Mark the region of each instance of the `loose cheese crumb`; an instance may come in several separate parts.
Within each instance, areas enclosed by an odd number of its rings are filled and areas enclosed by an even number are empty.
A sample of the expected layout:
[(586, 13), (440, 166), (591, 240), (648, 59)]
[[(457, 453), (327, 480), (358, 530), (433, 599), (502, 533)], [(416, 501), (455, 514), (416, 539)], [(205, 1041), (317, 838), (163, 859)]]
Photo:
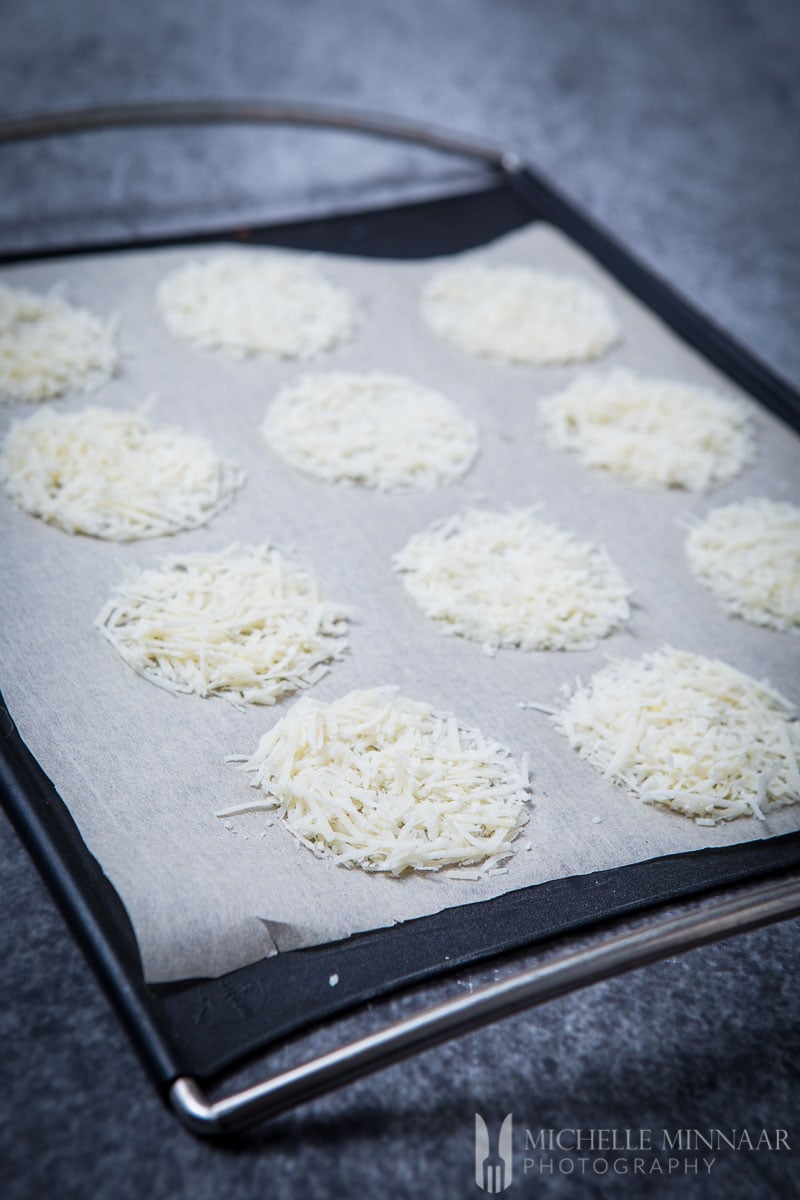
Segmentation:
[(421, 310), (433, 332), (471, 354), (488, 357), (505, 362), (547, 365), (596, 358), (620, 338), (619, 326), (607, 299), (594, 287), (580, 279), (522, 267), (459, 266), (442, 269), (424, 287)]
[(769, 811), (800, 801), (800, 772), (798, 768), (800, 733), (792, 704), (766, 682), (760, 682), (721, 661), (665, 647), (636, 660), (616, 660), (577, 689), (553, 721), (572, 747), (605, 775), (649, 804), (659, 804), (708, 825), (746, 815), (761, 818)]
[(622, 367), (600, 375), (583, 375), (564, 391), (540, 402), (539, 413), (550, 446), (578, 453), (583, 465), (604, 470), (635, 486), (650, 488), (684, 488), (691, 491), (705, 491), (734, 477), (753, 456), (745, 407), (735, 400), (698, 386), (642, 376)]
[(250, 253), (220, 254), (203, 262), (193, 263), (168, 275), (158, 288), (158, 306), (170, 331), (177, 337), (201, 348), (225, 351), (237, 357), (264, 353), (286, 358), (308, 358), (348, 340), (352, 332), (354, 306), (349, 294), (328, 282), (311, 262), (255, 251)]
[(79, 412), (59, 413), (47, 407), (26, 420), (13, 423), (5, 439), (0, 465), (0, 478), (7, 493), (21, 509), (68, 532), (119, 541), (162, 536), (203, 525), (230, 501), (245, 477), (239, 469), (219, 459), (205, 440), (172, 428), (155, 427), (140, 413), (123, 413), (95, 406)]
[(393, 568), (403, 575), (403, 585), (425, 614), (442, 623), (444, 633), (463, 636), (480, 643), (491, 654), (500, 646), (513, 646), (528, 650), (579, 650), (589, 648), (630, 616), (628, 586), (604, 550), (578, 540), (570, 533), (540, 520), (532, 509), (496, 513), (471, 509), (440, 522), (413, 536), (393, 561)]
[(800, 507), (787, 502), (778, 502), (760, 498), (713, 509), (688, 535), (685, 545), (687, 557), (692, 571), (712, 592), (729, 614), (739, 616), (755, 624), (785, 631), (800, 632)]
[(55, 294), (42, 295), (29, 290), (0, 284), (0, 402), (32, 402), (52, 399), (67, 393), (93, 389), (107, 381), (118, 370), (119, 358), (114, 339), (114, 321), (103, 323), (86, 311), (71, 305)]
[(317, 854), (343, 866), (398, 875), (408, 870), (431, 871), (456, 865), (481, 864), (479, 877), (513, 853), (512, 842), (527, 819), (529, 794), (527, 768), (516, 765), (507, 748), (425, 704), (397, 696), (393, 687), (352, 692), (329, 704), (306, 696), (266, 735), (242, 770), (253, 775), (252, 782), (267, 798), (220, 814), (275, 808), (297, 840)]
[(193, 693), (203, 697), (220, 696), (236, 704), (272, 705), (283, 696), (314, 684), (328, 672), (331, 662), (341, 658), (346, 647), (346, 620), (342, 610), (324, 595), (312, 573), (285, 559), (279, 550), (263, 547), (240, 551), (233, 547), (224, 552), (177, 556), (164, 560), (160, 569), (136, 570), (117, 589), (94, 623), (128, 665), (147, 680), (174, 693)]
[(261, 430), (268, 445), (290, 465), (318, 478), (331, 482), (344, 480), (383, 490), (406, 487), (431, 489), (467, 473), (479, 449), (477, 431), (452, 402), (439, 393), (405, 378), (382, 374), (358, 374), (338, 372), (306, 376), (281, 391), (268, 411)]

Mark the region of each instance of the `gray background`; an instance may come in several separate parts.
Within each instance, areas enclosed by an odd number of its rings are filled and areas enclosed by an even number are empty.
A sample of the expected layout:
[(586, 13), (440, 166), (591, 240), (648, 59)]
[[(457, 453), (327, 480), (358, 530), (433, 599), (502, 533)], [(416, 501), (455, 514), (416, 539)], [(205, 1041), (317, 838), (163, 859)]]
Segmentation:
[[(428, 119), (512, 144), (730, 331), (790, 378), (800, 379), (800, 343), (795, 325), (800, 289), (797, 248), (798, 8), (789, 2), (560, 3), (463, 0), (263, 3), (141, 3), (127, 7), (80, 1), (2, 6), (3, 113), (127, 100), (205, 95), (328, 100)], [(3, 1058), (0, 1148), (5, 1195), (246, 1197), (371, 1195), (452, 1197), (478, 1195), (470, 1179), (474, 1110), (496, 1120), (510, 1109), (528, 1126), (783, 1126), (798, 1143), (798, 921), (647, 969), (435, 1051), (302, 1110), (234, 1149), (193, 1143), (158, 1105), (127, 1043), (9, 827), (0, 832), (6, 918), (0, 932), (0, 961), (6, 998), (0, 1013)], [(0, 246), (7, 250), (61, 241), (348, 208), (465, 186), (471, 173), (451, 161), (345, 138), (241, 130), (113, 134), (0, 149)], [(789, 1155), (722, 1155), (709, 1180), (542, 1179), (518, 1181), (510, 1195), (618, 1195), (787, 1196), (798, 1188), (800, 1150)], [(427, 990), (411, 1002), (459, 992), (493, 976), (490, 968)], [(374, 1011), (349, 1020), (344, 1033), (359, 1034), (388, 1014)], [(332, 1033), (308, 1038), (303, 1053), (333, 1044)]]

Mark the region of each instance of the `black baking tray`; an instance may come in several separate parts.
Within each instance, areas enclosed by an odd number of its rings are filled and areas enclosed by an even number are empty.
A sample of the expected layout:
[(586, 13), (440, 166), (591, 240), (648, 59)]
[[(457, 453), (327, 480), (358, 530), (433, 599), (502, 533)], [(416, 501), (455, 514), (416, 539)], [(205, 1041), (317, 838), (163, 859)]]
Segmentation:
[[(134, 933), (122, 902), (83, 841), (58, 792), (23, 743), (0, 696), (0, 794), (10, 816), (162, 1093), (181, 1075), (209, 1080), (280, 1038), (407, 985), (498, 954), (675, 900), (800, 866), (800, 832), (724, 848), (676, 854), (602, 872), (554, 880), (322, 946), (282, 953), (216, 979), (197, 979), (169, 985), (145, 984)], [(480, 191), (415, 204), (273, 226), (233, 229), (154, 240), (50, 249), (39, 254), (5, 255), (1, 263), (160, 245), (198, 244), (221, 239), (369, 257), (421, 259), (473, 248), (538, 219), (549, 221), (595, 257), (619, 282), (749, 394), (796, 429), (800, 429), (800, 395), (641, 264), (547, 182), (529, 170), (513, 170)], [(335, 989), (328, 984), (333, 973), (340, 978)]]

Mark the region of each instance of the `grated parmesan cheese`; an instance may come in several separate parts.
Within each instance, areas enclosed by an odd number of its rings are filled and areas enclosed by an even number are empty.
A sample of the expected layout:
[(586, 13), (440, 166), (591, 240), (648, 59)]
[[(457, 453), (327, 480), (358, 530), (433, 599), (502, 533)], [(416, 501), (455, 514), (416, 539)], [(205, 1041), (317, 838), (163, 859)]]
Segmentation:
[(699, 580), (707, 586), (729, 614), (742, 617), (755, 624), (785, 631), (800, 632), (800, 507), (791, 503), (755, 498), (712, 510), (688, 535), (685, 545), (689, 565)]
[(171, 692), (223, 697), (233, 703), (271, 705), (283, 696), (314, 684), (328, 672), (331, 662), (341, 658), (346, 647), (346, 620), (342, 610), (324, 595), (312, 573), (287, 560), (278, 550), (263, 546), (239, 552), (235, 546), (223, 552), (177, 556), (164, 560), (160, 569), (137, 570), (123, 582), (94, 623), (126, 663), (147, 680)]
[(218, 255), (207, 260), (191, 264), (168, 275), (159, 286), (157, 300), (163, 318), (173, 335), (200, 348), (225, 351), (238, 357), (264, 353), (285, 358), (308, 358), (348, 340), (352, 332), (354, 306), (349, 294), (328, 282), (311, 262), (259, 252)]
[(792, 704), (766, 682), (760, 682), (721, 661), (665, 647), (640, 659), (613, 661), (583, 686), (579, 684), (553, 722), (572, 747), (605, 775), (649, 804), (659, 804), (708, 825), (742, 816), (763, 817), (765, 813), (800, 801), (800, 733)]
[(348, 481), (383, 490), (405, 487), (433, 488), (467, 473), (478, 451), (478, 436), (474, 425), (463, 417), (456, 406), (441, 394), (405, 378), (383, 374), (337, 373), (309, 375), (281, 390), (267, 413), (261, 432), (270, 448), (292, 466), (324, 481)]
[(540, 419), (551, 447), (576, 452), (585, 466), (605, 470), (627, 483), (646, 488), (681, 488), (700, 492), (733, 478), (753, 456), (745, 408), (737, 401), (703, 387), (640, 375), (619, 367), (601, 375), (583, 375), (564, 391), (540, 402)]
[(119, 541), (162, 536), (203, 525), (230, 501), (245, 477), (239, 469), (219, 459), (205, 440), (172, 428), (155, 427), (140, 413), (121, 413), (95, 406), (79, 412), (59, 413), (47, 407), (26, 420), (13, 423), (5, 439), (0, 465), (0, 478), (7, 493), (21, 509), (68, 532)]
[(519, 266), (498, 267), (462, 266), (442, 269), (424, 286), (421, 312), (434, 333), (469, 353), (511, 363), (548, 365), (595, 358), (609, 348), (620, 336), (619, 325), (606, 298), (596, 288), (580, 279)]
[(26, 289), (0, 284), (0, 402), (32, 402), (52, 399), (67, 393), (93, 389), (107, 381), (118, 369), (119, 359), (114, 337), (114, 321), (104, 324), (85, 310), (72, 306), (56, 294), (42, 295)]
[(512, 842), (528, 818), (528, 771), (517, 766), (506, 748), (476, 730), (460, 725), (452, 715), (435, 712), (430, 705), (397, 696), (393, 687), (348, 693), (330, 704), (305, 696), (260, 742), (256, 752), (241, 769), (252, 775), (252, 785), (265, 792), (265, 799), (225, 810), (219, 817), (254, 810), (276, 810), (294, 836), (318, 856), (334, 860), (339, 865), (398, 875), (408, 870), (431, 871), (456, 865), (481, 864), (479, 876), (489, 872), (513, 852)]
[(444, 633), (463, 636), (480, 643), (491, 654), (500, 646), (513, 646), (528, 650), (585, 650), (629, 617), (628, 586), (604, 550), (578, 540), (570, 533), (540, 520), (532, 509), (496, 513), (471, 509), (436, 523), (414, 536), (393, 560), (393, 568), (403, 575), (404, 587), (426, 615), (442, 623)]

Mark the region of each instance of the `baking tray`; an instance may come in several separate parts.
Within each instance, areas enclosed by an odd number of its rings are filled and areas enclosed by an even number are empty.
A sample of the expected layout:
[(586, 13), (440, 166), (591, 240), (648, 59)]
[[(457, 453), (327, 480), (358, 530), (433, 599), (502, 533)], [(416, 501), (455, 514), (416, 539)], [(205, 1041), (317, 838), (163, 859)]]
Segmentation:
[[(55, 789), (20, 738), (5, 704), (0, 707), (0, 789), (10, 816), (126, 1026), (160, 1091), (166, 1095), (178, 1079), (210, 1080), (282, 1037), (401, 987), (522, 946), (529, 946), (682, 898), (699, 896), (733, 884), (780, 876), (800, 866), (800, 832), (739, 845), (668, 856), (600, 872), (555, 880), (336, 942), (279, 954), (215, 979), (197, 979), (173, 985), (145, 985), (134, 934), (122, 902), (88, 849)], [(81, 253), (218, 241), (222, 235), (235, 241), (368, 257), (418, 259), (460, 252), (538, 220), (549, 221), (595, 258), (624, 286), (721, 371), (797, 430), (800, 426), (800, 398), (796, 392), (643, 267), (543, 179), (517, 163), (500, 160), (495, 165), (499, 180), (479, 191), (406, 206), (288, 224), (221, 231), (144, 242), (48, 250), (46, 254), (5, 256), (4, 263)], [(342, 981), (334, 991), (327, 983), (334, 971)]]

